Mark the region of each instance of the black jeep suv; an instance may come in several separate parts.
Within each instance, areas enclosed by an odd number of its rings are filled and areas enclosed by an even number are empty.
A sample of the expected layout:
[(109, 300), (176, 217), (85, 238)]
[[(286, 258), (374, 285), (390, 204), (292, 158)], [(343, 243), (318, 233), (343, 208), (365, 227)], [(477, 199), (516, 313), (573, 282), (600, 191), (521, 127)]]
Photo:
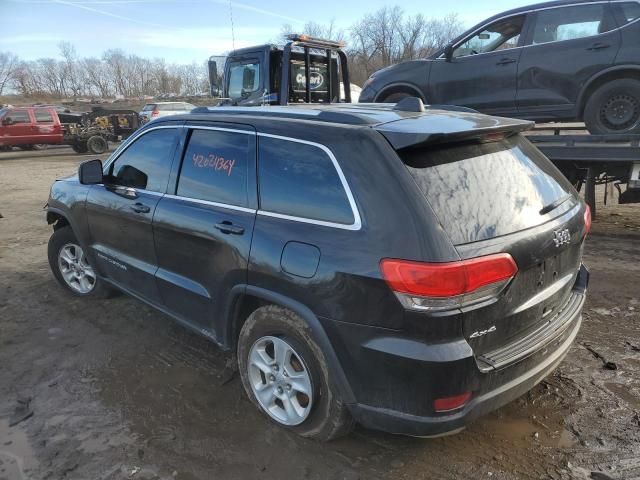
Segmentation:
[(365, 83), (359, 102), (396, 102), (405, 96), (417, 96), (432, 104), (452, 104), (471, 107), (485, 113), (539, 121), (570, 120), (583, 120), (591, 133), (640, 133), (640, 4), (638, 0), (626, 1), (563, 0), (523, 7), (494, 16), (463, 33), (448, 46), (425, 59), (401, 63), (374, 73)]
[(530, 126), (527, 122), (483, 115), (458, 109), (425, 109), (416, 98), (394, 106), (386, 104), (271, 107), (218, 107), (151, 121), (123, 144), (103, 165), (98, 159), (81, 164), (78, 175), (54, 182), (48, 203), (47, 221), (55, 227), (49, 243), (49, 261), (56, 279), (73, 294), (89, 298), (106, 296), (115, 288), (136, 297), (237, 354), (239, 373), (249, 398), (274, 421), (302, 435), (326, 440), (347, 432), (355, 420), (371, 428), (428, 437), (460, 430), (471, 420), (525, 393), (558, 366), (579, 330), (588, 274), (580, 260), (590, 221), (588, 209), (558, 170), (518, 132)]

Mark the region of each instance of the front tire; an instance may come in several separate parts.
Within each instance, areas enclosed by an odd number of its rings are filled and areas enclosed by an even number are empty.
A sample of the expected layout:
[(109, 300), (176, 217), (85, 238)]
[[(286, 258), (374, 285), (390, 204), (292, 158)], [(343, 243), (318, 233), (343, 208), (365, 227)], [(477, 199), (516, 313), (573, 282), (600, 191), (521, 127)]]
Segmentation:
[(68, 291), (74, 295), (81, 297), (104, 298), (111, 296), (112, 292), (97, 275), (70, 227), (65, 226), (55, 230), (49, 239), (48, 248), (48, 258), (51, 269), (57, 281)]
[(77, 144), (72, 144), (71, 147), (74, 151), (75, 152), (79, 154), (84, 154), (88, 152), (88, 148), (86, 143), (75, 143)]
[(320, 348), (311, 337), (310, 330), (304, 321), (294, 313), (282, 307), (272, 305), (256, 309), (244, 323), (239, 336), (237, 354), (239, 370), (244, 389), (252, 402), (275, 423), (302, 436), (322, 441), (326, 441), (348, 434), (353, 427), (353, 420), (346, 406), (341, 400), (336, 389), (332, 384), (326, 360)]
[(640, 81), (632, 79), (619, 79), (607, 83), (596, 90), (589, 99), (584, 112), (584, 121), (589, 132), (593, 134), (627, 134), (640, 132)]

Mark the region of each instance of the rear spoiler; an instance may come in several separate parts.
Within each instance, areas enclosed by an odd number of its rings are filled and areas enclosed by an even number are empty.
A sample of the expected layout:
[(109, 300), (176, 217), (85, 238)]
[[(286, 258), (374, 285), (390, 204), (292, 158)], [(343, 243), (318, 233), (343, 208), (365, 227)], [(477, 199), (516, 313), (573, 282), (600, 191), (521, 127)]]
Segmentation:
[(442, 107), (430, 106), (425, 110), (426, 114), (416, 115), (409, 115), (405, 118), (377, 125), (373, 127), (382, 134), (395, 150), (421, 147), (428, 145), (467, 141), (495, 141), (513, 134), (534, 128), (534, 122), (480, 114), (470, 109), (458, 107)]

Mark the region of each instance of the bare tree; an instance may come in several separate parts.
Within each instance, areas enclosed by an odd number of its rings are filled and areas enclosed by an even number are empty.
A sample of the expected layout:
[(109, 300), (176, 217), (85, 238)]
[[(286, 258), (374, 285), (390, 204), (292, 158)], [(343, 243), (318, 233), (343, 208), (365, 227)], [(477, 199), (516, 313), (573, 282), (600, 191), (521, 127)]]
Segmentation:
[(0, 52), (0, 94), (1, 96), (5, 88), (9, 83), (12, 79), (19, 65), (19, 61), (18, 57), (10, 52)]

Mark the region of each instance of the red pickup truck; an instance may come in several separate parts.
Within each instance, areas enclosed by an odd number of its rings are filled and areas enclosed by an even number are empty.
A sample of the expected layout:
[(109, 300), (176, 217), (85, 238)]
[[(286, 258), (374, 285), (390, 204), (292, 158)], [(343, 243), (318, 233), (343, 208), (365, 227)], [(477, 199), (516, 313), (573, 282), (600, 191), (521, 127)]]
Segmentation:
[(36, 145), (64, 144), (64, 132), (59, 118), (54, 108), (48, 107), (10, 107), (0, 109), (0, 147), (17, 146), (28, 150)]

